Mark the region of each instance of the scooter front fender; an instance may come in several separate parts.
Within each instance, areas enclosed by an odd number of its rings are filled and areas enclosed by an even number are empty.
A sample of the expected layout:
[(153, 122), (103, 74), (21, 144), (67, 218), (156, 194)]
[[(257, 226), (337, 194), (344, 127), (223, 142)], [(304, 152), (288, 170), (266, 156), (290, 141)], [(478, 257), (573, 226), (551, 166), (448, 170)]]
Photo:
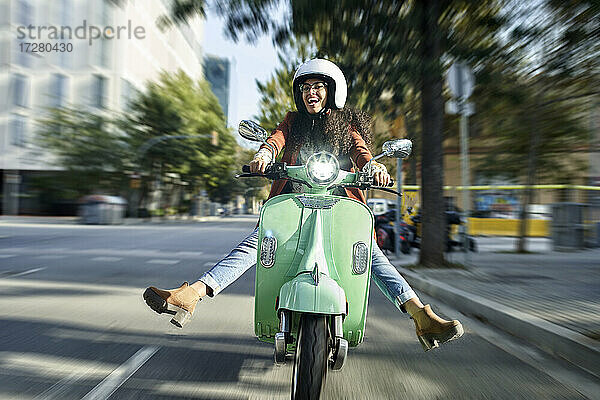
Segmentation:
[(305, 271), (283, 285), (280, 290), (278, 310), (284, 309), (296, 312), (337, 315), (345, 315), (347, 311), (346, 308), (346, 297), (343, 288), (339, 286), (337, 282), (324, 274), (319, 274), (318, 279), (314, 279), (311, 273)]

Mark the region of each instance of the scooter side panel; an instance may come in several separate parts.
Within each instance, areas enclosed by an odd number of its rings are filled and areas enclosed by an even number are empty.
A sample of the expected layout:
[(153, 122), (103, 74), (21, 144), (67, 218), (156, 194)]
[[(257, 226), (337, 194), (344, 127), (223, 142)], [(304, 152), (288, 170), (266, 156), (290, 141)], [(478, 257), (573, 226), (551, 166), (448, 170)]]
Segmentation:
[[(280, 288), (294, 276), (287, 275), (297, 249), (302, 224), (305, 217), (301, 204), (294, 200), (296, 194), (283, 194), (275, 197), (266, 202), (261, 211), (259, 228), (258, 251), (256, 270), (255, 295), (255, 334), (261, 340), (272, 342), (275, 334), (279, 331), (279, 321), (276, 310), (276, 300), (279, 295)], [(274, 255), (274, 264), (268, 268), (262, 265), (260, 257), (264, 236), (270, 236), (276, 239), (276, 249)]]
[[(374, 217), (370, 210), (364, 203), (347, 198), (343, 198), (336, 205), (329, 216), (324, 216), (324, 229), (330, 229), (326, 239), (334, 256), (335, 268), (339, 277), (338, 281), (346, 293), (348, 305), (348, 313), (344, 320), (343, 326), (344, 330), (344, 336), (352, 348), (363, 342), (365, 327), (370, 281)], [(368, 252), (366, 269), (361, 275), (353, 271), (353, 254), (354, 246), (358, 243), (364, 243)]]

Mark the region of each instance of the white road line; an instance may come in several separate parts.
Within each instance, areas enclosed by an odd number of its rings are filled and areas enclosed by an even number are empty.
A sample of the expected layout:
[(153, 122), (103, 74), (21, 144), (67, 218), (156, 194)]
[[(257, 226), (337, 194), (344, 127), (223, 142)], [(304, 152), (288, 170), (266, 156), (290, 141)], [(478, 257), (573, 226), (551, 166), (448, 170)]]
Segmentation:
[(30, 274), (46, 269), (46, 267), (39, 267), (41, 268), (36, 268), (24, 271), (20, 273), (15, 274), (9, 276), (14, 277), (21, 276)]
[(127, 361), (116, 369), (80, 400), (102, 400), (107, 399), (126, 381), (146, 362), (159, 350), (159, 346), (145, 346), (137, 352)]
[(72, 385), (80, 380), (83, 376), (83, 374), (78, 372), (74, 372), (62, 379), (51, 387), (34, 398), (34, 400), (47, 400), (62, 399), (66, 397), (71, 386)]
[(180, 252), (175, 252), (174, 255), (184, 257), (198, 257), (202, 255), (204, 253), (201, 251), (178, 251)]
[(206, 262), (203, 266), (207, 267), (211, 267), (215, 265), (216, 265), (217, 262), (213, 261), (209, 261), (211, 262)]
[(121, 260), (124, 258), (116, 257), (96, 257), (91, 259), (91, 261), (112, 262), (116, 262)]
[(58, 259), (62, 259), (68, 257), (64, 255), (43, 255), (35, 257), (37, 259), (51, 260)]
[(9, 258), (15, 257), (17, 255), (13, 254), (0, 254), (0, 259)]
[(154, 259), (146, 261), (146, 263), (153, 264), (172, 265), (176, 264), (180, 262), (180, 260), (176, 260), (158, 259)]

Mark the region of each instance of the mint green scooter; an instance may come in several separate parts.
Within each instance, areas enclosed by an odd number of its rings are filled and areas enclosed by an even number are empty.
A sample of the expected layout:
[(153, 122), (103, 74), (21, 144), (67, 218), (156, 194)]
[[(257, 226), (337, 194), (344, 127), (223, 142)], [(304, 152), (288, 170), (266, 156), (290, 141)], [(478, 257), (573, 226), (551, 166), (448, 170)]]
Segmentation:
[[(239, 177), (264, 176), (270, 179), (286, 179), (304, 186), (303, 193), (283, 194), (272, 198), (265, 203), (260, 214), (255, 296), (255, 333), (259, 340), (275, 344), (275, 363), (285, 363), (287, 354), (294, 355), (291, 399), (319, 399), (325, 380), (327, 369), (340, 370), (344, 364), (349, 347), (357, 347), (364, 339), (370, 278), (374, 222), (374, 216), (366, 205), (356, 200), (330, 194), (339, 188), (354, 187), (362, 189), (376, 188), (401, 195), (391, 189), (374, 186), (369, 162), (361, 172), (353, 173), (340, 170), (338, 160), (330, 153), (320, 152), (311, 156), (303, 166), (288, 166), (284, 163), (272, 163), (263, 174), (251, 174), (247, 165)], [(376, 156), (408, 157), (413, 145), (408, 139), (384, 142), (382, 155)], [(241, 121), (239, 131), (244, 138), (265, 143), (269, 133), (253, 121)]]

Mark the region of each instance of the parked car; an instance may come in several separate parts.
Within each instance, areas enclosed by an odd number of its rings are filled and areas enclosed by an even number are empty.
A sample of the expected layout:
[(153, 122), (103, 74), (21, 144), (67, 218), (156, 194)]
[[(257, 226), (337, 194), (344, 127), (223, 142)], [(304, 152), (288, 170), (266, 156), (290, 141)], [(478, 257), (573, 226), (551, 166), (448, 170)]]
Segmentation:
[(380, 198), (372, 198), (367, 200), (367, 204), (372, 211), (375, 216), (383, 214), (387, 212), (391, 209), (396, 207), (396, 202), (392, 200), (388, 199)]

